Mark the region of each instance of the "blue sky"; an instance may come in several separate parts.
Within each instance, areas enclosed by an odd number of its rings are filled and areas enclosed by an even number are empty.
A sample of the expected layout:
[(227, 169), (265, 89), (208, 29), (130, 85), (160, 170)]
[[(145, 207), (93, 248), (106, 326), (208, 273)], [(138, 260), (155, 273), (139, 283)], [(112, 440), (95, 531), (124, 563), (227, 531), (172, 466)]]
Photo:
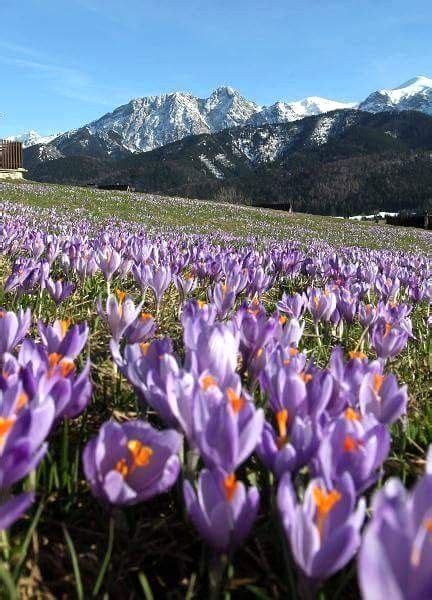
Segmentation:
[(58, 132), (82, 125), (134, 97), (178, 90), (189, 91), (205, 98), (218, 85), (232, 85), (247, 97), (264, 104), (316, 95), (342, 100), (358, 100), (379, 87), (394, 87), (416, 75), (432, 76), (432, 2), (426, 0), (216, 0), (0, 0), (0, 22), (3, 26), (0, 41), (0, 137), (35, 129), (43, 133)]

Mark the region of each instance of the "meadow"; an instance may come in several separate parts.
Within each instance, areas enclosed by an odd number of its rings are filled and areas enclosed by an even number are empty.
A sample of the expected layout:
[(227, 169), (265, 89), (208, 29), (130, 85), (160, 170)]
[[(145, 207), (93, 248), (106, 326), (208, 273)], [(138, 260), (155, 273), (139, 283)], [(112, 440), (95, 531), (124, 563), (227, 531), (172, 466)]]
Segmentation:
[(427, 455), (432, 436), (432, 233), (421, 230), (142, 194), (28, 183), (0, 185), (0, 582), (3, 598), (74, 598), (343, 598), (426, 598), (432, 596), (432, 456)]

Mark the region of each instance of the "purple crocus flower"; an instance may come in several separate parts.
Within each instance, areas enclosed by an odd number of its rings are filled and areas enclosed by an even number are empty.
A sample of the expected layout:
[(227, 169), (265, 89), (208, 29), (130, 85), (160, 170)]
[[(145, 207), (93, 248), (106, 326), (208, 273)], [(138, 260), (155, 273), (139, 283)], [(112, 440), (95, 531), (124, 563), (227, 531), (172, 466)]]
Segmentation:
[(362, 498), (356, 507), (356, 491), (350, 475), (346, 473), (328, 486), (324, 480), (320, 478), (311, 480), (305, 491), (303, 502), (298, 502), (290, 474), (286, 473), (279, 482), (277, 500), (283, 526), (291, 547), (294, 559), (308, 579), (311, 586), (326, 579), (344, 567), (354, 556), (360, 544), (360, 529), (363, 523), (365, 512), (365, 503)]
[(31, 324), (31, 313), (29, 308), (25, 312), (21, 309), (16, 313), (12, 311), (5, 311), (4, 309), (0, 309), (0, 355), (7, 352), (11, 352), (24, 338), (28, 332)]
[(111, 421), (104, 423), (97, 436), (90, 440), (84, 449), (83, 462), (85, 475), (94, 495), (104, 502), (114, 505), (130, 505), (146, 500), (166, 491), (176, 482), (180, 469), (180, 462), (177, 455), (182, 441), (181, 435), (173, 430), (158, 431), (143, 421), (135, 420), (121, 424)]
[(120, 255), (116, 250), (111, 247), (107, 247), (103, 250), (99, 250), (95, 256), (95, 259), (106, 280), (110, 281), (113, 275), (119, 268), (122, 260)]
[(389, 425), (395, 422), (405, 413), (408, 400), (406, 385), (399, 388), (396, 377), (392, 374), (385, 375), (378, 373), (370, 373), (364, 377), (359, 392), (359, 403), (362, 414), (373, 414), (378, 421)]
[(19, 382), (11, 385), (5, 390), (0, 390), (0, 444), (1, 448), (0, 461), (0, 493), (3, 501), (0, 506), (0, 530), (7, 528), (20, 517), (30, 505), (34, 498), (34, 493), (26, 493), (13, 497), (9, 497), (10, 487), (37, 467), (47, 450), (47, 445), (44, 441), (50, 430), (54, 419), (54, 404), (50, 398), (46, 398), (38, 405), (29, 403), (29, 398)]
[(319, 440), (316, 426), (308, 416), (303, 419), (299, 417), (295, 417), (290, 428), (290, 434), (288, 438), (287, 422), (288, 410), (278, 412), (276, 419), (277, 433), (270, 423), (266, 422), (264, 426), (261, 440), (258, 444), (256, 450), (259, 457), (266, 467), (274, 472), (279, 479), (287, 471), (295, 473), (309, 462), (314, 455), (318, 446)]
[(239, 378), (237, 378), (237, 383), (225, 390), (223, 400), (215, 403), (209, 403), (207, 399), (200, 396), (194, 403), (193, 421), (194, 439), (201, 455), (207, 466), (219, 468), (230, 474), (252, 454), (261, 438), (264, 421), (264, 415), (262, 409), (256, 410), (252, 402), (241, 389)]
[(185, 356), (185, 369), (197, 376), (208, 370), (212, 376), (216, 378), (217, 382), (220, 387), (224, 387), (224, 382), (230, 380), (237, 367), (239, 338), (238, 333), (233, 331), (233, 327), (227, 324), (218, 323), (210, 325), (198, 318), (195, 324), (191, 323), (186, 327), (185, 336), (186, 355)]
[(86, 344), (88, 337), (88, 326), (86, 322), (73, 325), (67, 320), (57, 320), (51, 325), (44, 325), (40, 320), (38, 323), (38, 330), (43, 344), (49, 354), (57, 353), (63, 357), (67, 357), (72, 360), (76, 359)]
[(234, 474), (227, 474), (219, 470), (212, 471), (205, 469), (200, 474), (197, 494), (188, 480), (184, 482), (183, 488), (186, 507), (191, 519), (202, 538), (216, 551), (220, 553), (227, 553), (242, 543), (249, 533), (256, 518), (259, 506), (259, 496), (258, 491), (254, 486), (247, 490), (243, 483), (237, 480)]
[(406, 330), (397, 325), (390, 323), (380, 316), (371, 327), (370, 336), (370, 342), (372, 347), (380, 358), (385, 359), (395, 356), (401, 352), (408, 342), (409, 334)]
[(209, 299), (216, 307), (219, 318), (224, 318), (233, 307), (235, 303), (236, 297), (236, 292), (228, 287), (229, 286), (225, 283), (220, 282), (215, 284), (214, 288), (209, 292)]
[(119, 341), (127, 328), (135, 321), (139, 314), (142, 304), (135, 306), (134, 301), (121, 290), (116, 290), (116, 294), (110, 294), (107, 299), (105, 311), (103, 308), (101, 299), (99, 298), (97, 307), (99, 313), (108, 323), (113, 340)]
[(347, 471), (350, 475), (359, 494), (375, 482), (379, 475), (379, 471), (388, 455), (390, 448), (390, 435), (386, 426), (376, 421), (373, 416), (359, 418), (358, 414), (352, 409), (347, 409), (344, 416), (334, 421), (323, 435), (317, 454), (318, 471), (324, 478), (328, 485)]
[(316, 323), (320, 321), (324, 321), (329, 322), (336, 309), (337, 299), (335, 294), (327, 290), (322, 291), (321, 289), (313, 288), (308, 291), (309, 299), (309, 303), (308, 307), (314, 321)]
[(182, 301), (194, 290), (197, 284), (197, 279), (194, 274), (190, 273), (183, 275), (173, 275), (173, 281), (179, 293), (180, 297)]
[(304, 293), (301, 294), (297, 293), (291, 296), (284, 293), (281, 300), (277, 304), (277, 308), (282, 312), (286, 313), (289, 318), (294, 318), (299, 319), (303, 314), (306, 308), (308, 299)]
[(172, 278), (172, 274), (169, 266), (158, 265), (154, 267), (154, 270), (151, 270), (148, 275), (148, 287), (153, 291), (157, 305), (159, 305), (161, 301), (162, 297), (164, 293), (168, 288), (171, 282)]
[(45, 283), (45, 286), (49, 294), (56, 304), (60, 304), (63, 300), (69, 297), (73, 292), (75, 288), (75, 284), (71, 282), (64, 282), (61, 280), (54, 281), (50, 278), (48, 278)]
[(365, 531), (359, 555), (358, 568), (359, 579), (362, 596), (365, 600), (376, 600), (387, 597), (393, 600), (421, 600), (432, 597), (432, 574), (431, 570), (432, 542), (432, 453), (429, 449), (426, 473), (416, 484), (411, 492), (407, 492), (401, 482), (395, 478), (389, 479), (383, 487), (375, 493), (372, 503), (372, 518)]

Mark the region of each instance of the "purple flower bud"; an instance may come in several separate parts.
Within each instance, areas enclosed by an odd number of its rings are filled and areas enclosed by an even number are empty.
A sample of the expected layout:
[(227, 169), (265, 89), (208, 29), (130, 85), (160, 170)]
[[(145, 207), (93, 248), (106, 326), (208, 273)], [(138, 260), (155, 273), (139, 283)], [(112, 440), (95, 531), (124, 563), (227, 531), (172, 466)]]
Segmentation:
[(214, 549), (218, 552), (225, 553), (240, 545), (248, 535), (256, 518), (259, 506), (259, 495), (257, 490), (254, 486), (247, 490), (242, 482), (238, 481), (233, 473), (227, 474), (217, 470), (212, 471), (205, 469), (200, 474), (198, 485), (198, 493), (196, 494), (191, 484), (185, 480), (183, 488), (186, 507), (191, 519), (202, 538)]

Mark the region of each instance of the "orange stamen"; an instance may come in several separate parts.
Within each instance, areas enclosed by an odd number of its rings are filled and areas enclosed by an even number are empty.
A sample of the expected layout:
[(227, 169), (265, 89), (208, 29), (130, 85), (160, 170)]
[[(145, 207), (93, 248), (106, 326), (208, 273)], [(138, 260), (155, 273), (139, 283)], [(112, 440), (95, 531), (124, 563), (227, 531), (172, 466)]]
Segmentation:
[(235, 392), (232, 388), (228, 388), (227, 391), (227, 395), (230, 403), (233, 410), (236, 414), (240, 412), (244, 406), (245, 404), (245, 400), (236, 394)]
[(344, 451), (347, 452), (353, 452), (358, 451), (360, 444), (360, 442), (349, 435), (347, 435), (344, 440), (343, 447)]
[(345, 412), (345, 418), (352, 421), (361, 420), (361, 415), (353, 409), (351, 408), (347, 408)]
[(141, 312), (140, 316), (140, 320), (142, 321), (146, 321), (147, 320), (152, 319), (152, 315), (151, 313)]
[(125, 458), (121, 458), (117, 463), (115, 467), (115, 470), (119, 472), (124, 478), (128, 475), (129, 471)]
[(50, 353), (48, 356), (48, 360), (49, 366), (51, 369), (58, 365), (62, 357), (62, 355), (58, 353), (54, 352), (55, 353)]
[(197, 304), (199, 309), (203, 309), (207, 304), (205, 301), (199, 300), (198, 299)]
[(350, 359), (358, 359), (362, 360), (366, 358), (367, 358), (367, 356), (364, 352), (360, 351), (351, 351), (348, 353)]
[(289, 414), (287, 409), (282, 409), (276, 413), (276, 421), (278, 429), (279, 435), (277, 439), (277, 446), (279, 450), (283, 447), (287, 440), (287, 426)]
[(133, 463), (133, 467), (144, 467), (148, 465), (151, 457), (154, 453), (152, 448), (148, 446), (143, 445), (139, 440), (130, 440), (127, 445), (128, 448), (132, 455)]
[(317, 485), (312, 492), (312, 496), (317, 508), (317, 526), (321, 538), (323, 537), (325, 522), (328, 515), (341, 498), (341, 493), (334, 489), (327, 493)]
[(373, 376), (373, 389), (377, 395), (380, 391), (386, 376), (375, 373)]
[(60, 367), (60, 372), (63, 377), (67, 377), (75, 368), (74, 362), (72, 360), (68, 359), (64, 358), (66, 359), (62, 359), (59, 365)]
[(71, 322), (69, 319), (64, 319), (66, 320), (60, 320), (60, 326), (62, 334), (62, 337), (64, 337), (68, 330), (70, 326)]
[(385, 337), (389, 334), (392, 329), (392, 325), (390, 323), (386, 323), (385, 326), (385, 332), (383, 337)]
[(116, 294), (118, 301), (119, 304), (121, 305), (123, 302), (126, 296), (126, 293), (123, 291), (119, 289), (116, 289)]
[(217, 386), (217, 382), (215, 378), (210, 375), (206, 375), (201, 378), (200, 383), (201, 386), (204, 391), (206, 391), (210, 388), (216, 386)]
[(6, 436), (12, 427), (15, 421), (15, 417), (9, 418), (0, 417), (0, 439), (1, 441), (4, 436)]
[(226, 497), (229, 502), (231, 502), (232, 501), (236, 490), (237, 484), (236, 478), (234, 473), (232, 473), (224, 478), (223, 483), (223, 489)]
[(24, 407), (28, 402), (28, 396), (25, 392), (21, 392), (18, 397), (16, 408), (17, 411)]
[(312, 374), (308, 374), (303, 372), (299, 374), (300, 380), (301, 378), (303, 382), (304, 380), (304, 383), (307, 383), (313, 379), (313, 378)]
[(282, 315), (279, 318), (279, 323), (283, 326), (287, 321), (288, 320), (286, 316)]
[(147, 342), (144, 343), (144, 342), (139, 344), (141, 351), (144, 356), (146, 356), (148, 352), (150, 344)]

